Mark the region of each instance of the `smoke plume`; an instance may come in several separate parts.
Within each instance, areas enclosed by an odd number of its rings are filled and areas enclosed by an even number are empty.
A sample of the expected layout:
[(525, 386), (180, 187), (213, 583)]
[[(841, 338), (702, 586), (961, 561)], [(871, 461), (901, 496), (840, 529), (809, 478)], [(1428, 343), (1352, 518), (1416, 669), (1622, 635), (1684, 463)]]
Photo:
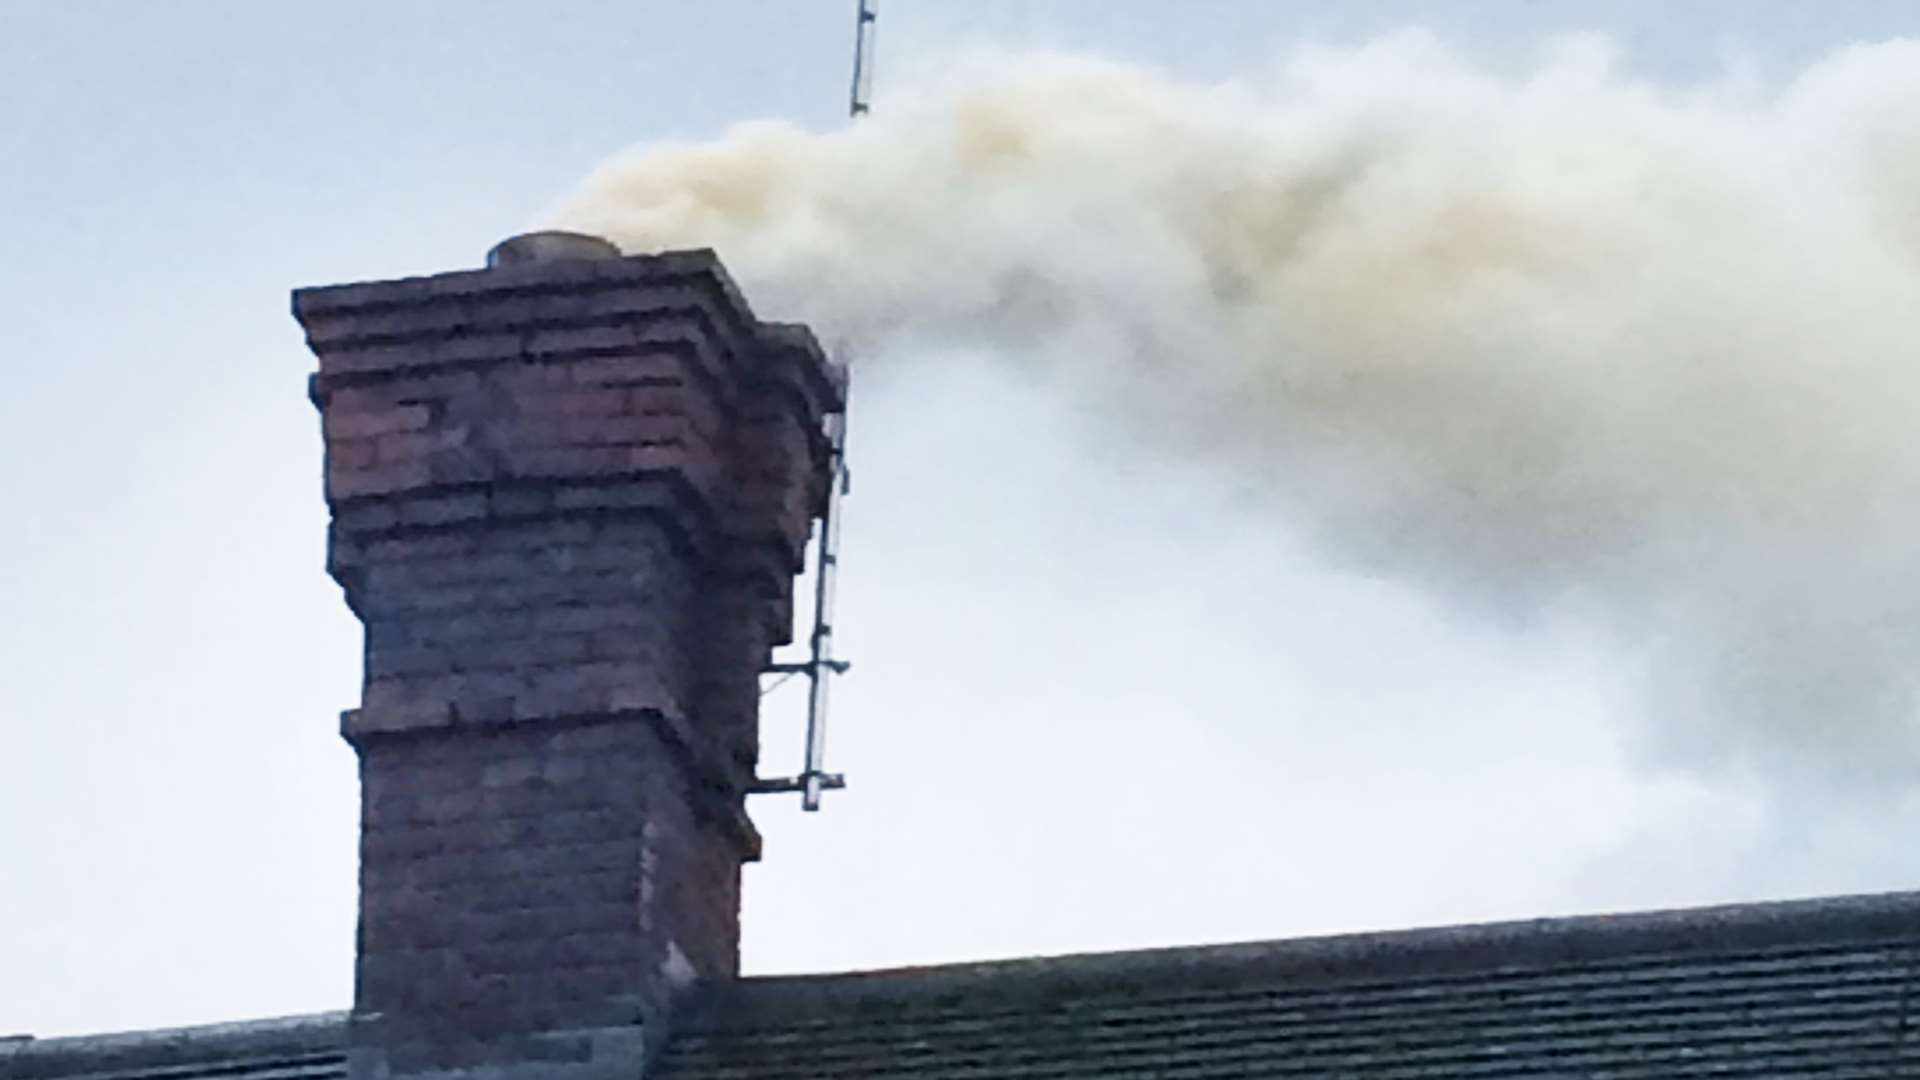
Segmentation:
[(606, 164), (555, 211), (553, 224), (607, 235), (628, 250), (715, 246), (766, 316), (807, 320), (870, 365), (909, 365), (931, 345), (986, 350), (1047, 370), (1114, 418), (1113, 430), (1233, 471), (1338, 565), (1398, 577), (1492, 619), (1576, 618), (1622, 647), (1623, 669), (1644, 691), (1636, 729), (1648, 761), (1723, 776), (1895, 786), (1920, 774), (1915, 672), (1920, 653), (1920, 369), (1920, 42), (1889, 42), (1837, 52), (1779, 87), (1732, 78), (1682, 89), (1640, 83), (1618, 71), (1603, 42), (1568, 41), (1528, 75), (1508, 78), (1474, 67), (1428, 37), (1409, 33), (1354, 50), (1301, 52), (1257, 79), (1200, 86), (1117, 63), (1052, 55), (972, 60), (847, 129), (814, 133), (777, 123), (748, 124), (709, 144), (647, 146)]

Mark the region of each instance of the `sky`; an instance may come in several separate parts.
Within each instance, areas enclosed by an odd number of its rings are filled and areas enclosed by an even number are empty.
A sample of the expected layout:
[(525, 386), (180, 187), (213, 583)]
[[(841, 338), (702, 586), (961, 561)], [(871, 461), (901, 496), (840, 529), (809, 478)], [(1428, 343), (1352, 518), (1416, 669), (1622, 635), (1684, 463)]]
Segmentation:
[[(0, 762), (0, 1032), (50, 1036), (345, 1008), (351, 998), (357, 779), (336, 718), (358, 698), (359, 629), (324, 573), (319, 434), (303, 380), (314, 365), (286, 308), (291, 287), (475, 267), (491, 244), (540, 220), (600, 162), (634, 143), (712, 139), (741, 122), (773, 117), (820, 131), (844, 124), (852, 3), (514, 3), (0, 0), (0, 322), (8, 331), (0, 406), (0, 611), (5, 748)], [(1832, 784), (1766, 784), (1637, 752), (1638, 655), (1562, 612), (1489, 619), (1407, 579), (1331, 559), (1281, 514), (1208, 463), (1117, 441), (1096, 399), (979, 349), (928, 346), (924, 355), (857, 371), (838, 636), (855, 670), (836, 687), (829, 764), (851, 782), (815, 816), (776, 796), (754, 802), (767, 856), (746, 872), (744, 967), (750, 972), (834, 970), (1911, 887), (1920, 879), (1912, 798)], [(1728, 74), (1774, 86), (1844, 46), (1905, 31), (1905, 3), (1328, 3), (889, 0), (883, 7), (875, 107), (961, 50), (1065, 50), (1139, 64), (1200, 83), (1255, 74), (1308, 44), (1351, 47), (1420, 26), (1489, 72), (1527, 72), (1557, 34), (1603, 33), (1634, 80), (1679, 87)], [(769, 695), (762, 767), (798, 767), (798, 685)]]

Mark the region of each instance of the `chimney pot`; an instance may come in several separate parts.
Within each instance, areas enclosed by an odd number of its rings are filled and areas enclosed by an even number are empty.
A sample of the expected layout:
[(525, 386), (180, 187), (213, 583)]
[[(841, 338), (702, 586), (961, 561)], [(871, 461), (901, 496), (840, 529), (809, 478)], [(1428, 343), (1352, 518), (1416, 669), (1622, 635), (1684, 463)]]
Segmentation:
[(618, 247), (604, 238), (587, 234), (555, 230), (528, 232), (497, 243), (487, 254), (486, 266), (490, 268), (569, 260), (593, 260), (619, 258), (621, 253)]

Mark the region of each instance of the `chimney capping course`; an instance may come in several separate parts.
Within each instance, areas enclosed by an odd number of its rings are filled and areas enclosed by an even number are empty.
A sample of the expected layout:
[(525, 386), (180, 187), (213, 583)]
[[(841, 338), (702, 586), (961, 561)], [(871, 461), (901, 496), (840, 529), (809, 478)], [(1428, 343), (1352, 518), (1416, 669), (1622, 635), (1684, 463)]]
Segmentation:
[[(717, 422), (746, 431), (785, 412), (806, 439), (816, 473), (831, 453), (822, 419), (845, 408), (846, 371), (827, 360), (813, 334), (803, 326), (758, 323), (711, 249), (652, 255), (526, 263), (494, 269), (297, 290), (293, 307), (321, 364), (309, 381), (309, 396), (326, 416), (330, 451), (330, 499), (339, 510), (364, 499), (444, 488), (448, 494), (513, 479), (535, 483), (588, 480), (594, 483), (651, 473), (683, 474), (710, 504), (723, 482), (701, 465), (715, 456), (687, 438), (705, 438)], [(579, 416), (559, 415), (549, 425), (557, 436), (488, 465), (461, 451), (432, 452), (433, 402), (471, 390), (504, 364), (555, 386), (528, 403), (558, 402), (562, 411), (604, 411), (609, 386), (634, 385), (633, 396), (681, 394), (679, 407), (660, 412), (657, 401), (622, 411), (638, 414), (591, 423)], [(779, 535), (796, 562), (806, 542), (807, 522), (782, 514)], [(740, 462), (742, 493), (779, 474), (763, 474), (751, 453)], [(825, 499), (825, 480), (816, 476), (808, 491), (809, 519)], [(448, 502), (449, 519), (474, 515)], [(608, 428), (604, 448), (589, 429)]]
[(725, 384), (777, 386), (809, 421), (845, 409), (847, 369), (829, 360), (809, 327), (759, 321), (711, 248), (646, 255), (517, 263), (494, 268), (294, 290), (292, 308), (321, 367), (309, 380), (309, 397), (322, 408), (337, 391), (411, 376), (459, 378), (458, 373), (513, 361), (561, 362), (646, 349), (687, 352), (693, 374), (709, 382), (719, 408), (730, 411), (738, 402)]
[(504, 294), (534, 296), (570, 292), (601, 292), (630, 286), (692, 281), (714, 292), (743, 329), (758, 324), (747, 301), (713, 249), (701, 248), (607, 258), (528, 262), (391, 279), (298, 288), (292, 291), (292, 314), (304, 324), (315, 317), (388, 310), (438, 300), (463, 300)]

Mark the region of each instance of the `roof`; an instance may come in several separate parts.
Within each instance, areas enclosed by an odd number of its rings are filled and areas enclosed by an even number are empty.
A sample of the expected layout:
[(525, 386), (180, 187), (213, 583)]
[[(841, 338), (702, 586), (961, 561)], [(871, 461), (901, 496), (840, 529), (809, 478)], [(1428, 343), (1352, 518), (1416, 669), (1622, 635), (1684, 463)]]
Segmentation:
[(221, 1080), (343, 1080), (346, 1076), (347, 1012), (328, 1013), (183, 1028), (52, 1039), (0, 1039), (0, 1078), (7, 1080), (198, 1080), (217, 1077)]
[[(1920, 989), (1920, 892), (1629, 914), (847, 974), (741, 979), (687, 1003), (655, 1075), (670, 1080), (790, 1080), (827, 1076), (957, 1078), (1342, 1077), (1376, 1080), (1743, 1078), (1785, 1080), (1920, 1076), (1920, 1042), (1912, 1000)], [(7, 1080), (343, 1080), (346, 1013), (119, 1035), (0, 1042), (0, 1078)]]
[(1291, 1077), (1421, 1080), (1480, 1078), (1812, 1078), (1920, 1076), (1920, 1036), (1910, 1032), (1920, 944), (1920, 893), (1619, 915), (844, 975), (747, 979), (715, 992), (678, 1023), (659, 1075), (676, 1080), (748, 1080), (855, 1075), (868, 1078)]

